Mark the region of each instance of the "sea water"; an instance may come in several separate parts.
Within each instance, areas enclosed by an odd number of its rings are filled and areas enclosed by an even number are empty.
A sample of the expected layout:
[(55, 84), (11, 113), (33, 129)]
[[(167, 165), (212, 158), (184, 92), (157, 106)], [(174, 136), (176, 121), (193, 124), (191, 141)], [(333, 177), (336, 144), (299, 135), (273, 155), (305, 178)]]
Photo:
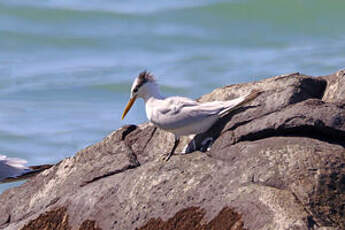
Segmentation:
[[(180, 95), (195, 98), (225, 85), (258, 80), (276, 75), (298, 71), (306, 74), (318, 76), (334, 72), (345, 66), (345, 0), (326, 1), (322, 0), (240, 0), (236, 1), (194, 0), (145, 0), (92, 0), (88, 1), (76, 0), (0, 0), (0, 154), (26, 159), (29, 165), (55, 163), (104, 138), (107, 134), (128, 123), (139, 124), (146, 121), (143, 102), (136, 103), (123, 122), (120, 117), (127, 102), (132, 81), (140, 71), (149, 70), (158, 78), (163, 95)], [(9, 187), (16, 184), (0, 185), (0, 192)]]

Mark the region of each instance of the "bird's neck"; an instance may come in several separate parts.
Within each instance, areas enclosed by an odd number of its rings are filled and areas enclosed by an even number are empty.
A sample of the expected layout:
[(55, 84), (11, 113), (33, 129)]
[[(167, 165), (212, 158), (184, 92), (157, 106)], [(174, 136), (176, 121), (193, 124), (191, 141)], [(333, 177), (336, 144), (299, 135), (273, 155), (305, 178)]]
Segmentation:
[(161, 95), (159, 88), (160, 87), (156, 84), (150, 83), (145, 88), (145, 89), (142, 94), (142, 98), (144, 99), (145, 103), (149, 100), (152, 99), (161, 99), (165, 98)]

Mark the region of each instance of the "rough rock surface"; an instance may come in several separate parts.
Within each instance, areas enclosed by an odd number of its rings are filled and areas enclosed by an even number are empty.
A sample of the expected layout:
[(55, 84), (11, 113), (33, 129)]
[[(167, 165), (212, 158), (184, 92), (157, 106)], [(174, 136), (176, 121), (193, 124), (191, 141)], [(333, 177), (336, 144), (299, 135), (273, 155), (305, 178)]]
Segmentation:
[[(79, 152), (75, 156), (66, 159), (22, 185), (8, 190), (0, 196), (0, 229), (120, 229), (176, 229), (203, 230), (209, 229), (220, 230), (224, 229), (241, 230), (317, 229), (321, 230), (345, 229), (345, 81), (344, 70), (328, 76), (310, 77), (297, 73), (270, 78), (259, 82), (233, 85), (215, 90), (209, 94), (201, 97), (199, 101), (227, 100), (244, 94), (253, 89), (263, 90), (262, 94), (249, 104), (219, 121), (207, 132), (194, 137), (196, 151), (190, 154), (176, 154), (167, 162), (161, 160), (161, 154), (169, 152), (173, 144), (173, 136), (148, 124), (126, 126), (112, 133), (102, 141)], [(191, 139), (185, 136), (176, 151), (181, 152), (184, 145), (191, 143)], [(203, 141), (210, 136), (213, 140), (213, 144), (205, 147)]]

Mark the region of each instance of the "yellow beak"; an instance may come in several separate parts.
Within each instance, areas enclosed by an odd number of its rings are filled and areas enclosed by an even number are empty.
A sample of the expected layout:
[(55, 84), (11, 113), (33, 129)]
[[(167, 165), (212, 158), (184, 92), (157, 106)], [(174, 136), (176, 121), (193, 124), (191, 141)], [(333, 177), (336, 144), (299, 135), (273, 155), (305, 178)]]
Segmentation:
[(134, 103), (136, 99), (136, 97), (134, 97), (130, 99), (126, 106), (122, 115), (122, 121), (126, 115), (131, 108)]

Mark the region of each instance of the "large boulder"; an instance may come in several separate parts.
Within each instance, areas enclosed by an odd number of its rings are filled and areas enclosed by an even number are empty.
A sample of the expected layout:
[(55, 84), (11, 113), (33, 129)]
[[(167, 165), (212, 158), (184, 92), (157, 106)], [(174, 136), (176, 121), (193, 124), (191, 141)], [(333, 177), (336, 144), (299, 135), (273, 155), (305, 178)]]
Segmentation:
[(215, 229), (249, 230), (322, 229), (345, 229), (345, 110), (344, 75), (340, 72), (328, 76), (312, 77), (297, 73), (270, 78), (257, 82), (227, 86), (216, 90), (197, 99), (201, 101), (225, 100), (234, 98), (254, 90), (264, 91), (254, 101), (220, 120), (207, 132), (191, 138), (185, 136), (176, 151), (181, 152), (185, 145), (192, 143), (195, 151), (189, 154), (176, 154), (167, 162), (161, 160), (161, 155), (169, 152), (173, 145), (173, 135), (148, 124), (125, 126), (107, 136), (103, 141), (89, 147), (66, 159), (22, 185), (5, 191), (0, 197), (0, 229), (147, 229), (184, 229), (188, 230)]

